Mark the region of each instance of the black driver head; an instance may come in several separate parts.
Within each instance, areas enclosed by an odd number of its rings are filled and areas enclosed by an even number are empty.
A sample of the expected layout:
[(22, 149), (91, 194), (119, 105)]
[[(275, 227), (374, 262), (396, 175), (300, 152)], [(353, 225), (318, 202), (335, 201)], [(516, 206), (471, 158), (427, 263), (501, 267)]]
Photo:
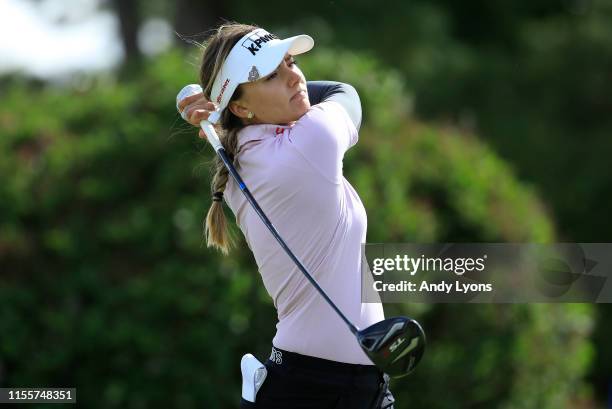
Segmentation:
[(425, 334), (418, 322), (407, 317), (400, 316), (384, 320), (360, 331), (357, 334), (358, 341), (362, 348), (377, 367), (393, 378), (397, 378), (407, 375), (412, 372), (423, 356), (425, 345)]

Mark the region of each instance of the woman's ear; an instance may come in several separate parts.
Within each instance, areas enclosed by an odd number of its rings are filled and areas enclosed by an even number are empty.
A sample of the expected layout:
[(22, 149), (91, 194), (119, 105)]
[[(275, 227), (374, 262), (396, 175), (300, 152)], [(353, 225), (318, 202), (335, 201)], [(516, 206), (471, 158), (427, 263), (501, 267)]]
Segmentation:
[(230, 102), (228, 107), (231, 112), (236, 116), (243, 119), (247, 119), (250, 111), (243, 105), (238, 101), (234, 101)]

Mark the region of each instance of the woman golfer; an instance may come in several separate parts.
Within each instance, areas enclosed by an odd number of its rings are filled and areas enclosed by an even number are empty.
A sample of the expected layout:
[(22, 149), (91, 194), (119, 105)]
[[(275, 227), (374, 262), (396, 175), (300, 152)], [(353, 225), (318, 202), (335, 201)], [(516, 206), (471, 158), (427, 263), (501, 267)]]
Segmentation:
[[(366, 213), (358, 194), (343, 176), (343, 155), (357, 142), (361, 116), (360, 100), (354, 88), (346, 84), (326, 82), (306, 82), (304, 75), (296, 64), (294, 56), (309, 51), (314, 43), (311, 37), (303, 35), (281, 40), (259, 27), (230, 23), (220, 27), (210, 38), (204, 51), (200, 74), (203, 92), (184, 99), (178, 106), (183, 116), (196, 127), (213, 112), (219, 113), (221, 141), (253, 195), (288, 245), (334, 302), (356, 326), (363, 328), (384, 320), (382, 304), (361, 303), (361, 246), (366, 240)], [(393, 398), (388, 389), (388, 377), (373, 365), (344, 323), (303, 275), (277, 242), (249, 204), (221, 161), (217, 157), (212, 183), (213, 201), (206, 220), (207, 244), (227, 253), (231, 247), (222, 205), (223, 199), (233, 212), (256, 261), (265, 286), (278, 312), (278, 322), (270, 358), (265, 362), (266, 378), (254, 393), (243, 390), (242, 407), (273, 408), (393, 408)]]

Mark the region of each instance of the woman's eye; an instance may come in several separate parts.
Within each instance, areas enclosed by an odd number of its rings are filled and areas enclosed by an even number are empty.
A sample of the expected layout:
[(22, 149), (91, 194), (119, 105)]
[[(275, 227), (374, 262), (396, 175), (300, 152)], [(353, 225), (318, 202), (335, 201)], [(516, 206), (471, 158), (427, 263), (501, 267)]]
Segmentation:
[[(297, 64), (297, 61), (294, 59), (290, 59), (292, 60), (286, 60), (286, 64), (290, 67)], [(277, 75), (277, 71), (275, 71), (267, 77), (266, 76), (265, 81), (268, 81), (276, 77)]]

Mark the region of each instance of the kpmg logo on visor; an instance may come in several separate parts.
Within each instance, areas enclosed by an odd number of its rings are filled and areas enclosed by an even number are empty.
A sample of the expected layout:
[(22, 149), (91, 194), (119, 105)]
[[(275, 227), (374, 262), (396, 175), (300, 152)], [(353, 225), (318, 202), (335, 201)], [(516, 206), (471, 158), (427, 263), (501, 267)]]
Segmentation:
[(277, 39), (278, 37), (272, 34), (268, 33), (262, 35), (255, 33), (245, 39), (241, 45), (250, 51), (254, 57), (261, 48), (263, 43), (264, 44), (274, 39)]

